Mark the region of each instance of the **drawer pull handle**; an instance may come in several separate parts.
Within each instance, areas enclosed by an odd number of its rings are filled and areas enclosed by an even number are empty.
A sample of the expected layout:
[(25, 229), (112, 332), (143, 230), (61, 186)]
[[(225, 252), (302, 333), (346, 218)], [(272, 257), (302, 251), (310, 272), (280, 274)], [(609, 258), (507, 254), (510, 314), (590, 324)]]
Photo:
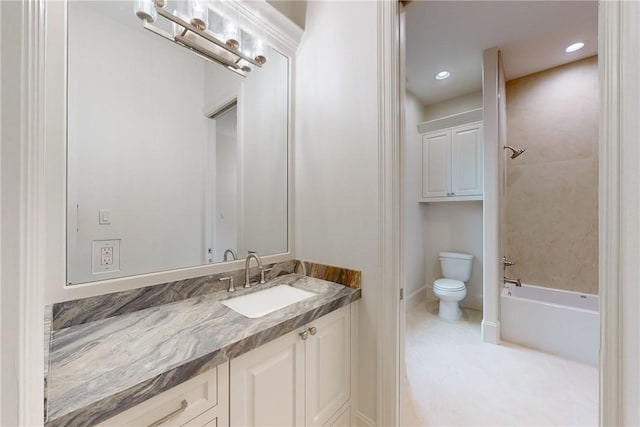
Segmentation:
[(307, 330), (303, 330), (305, 331), (299, 333), (300, 336), (302, 340), (306, 340), (308, 338), (309, 332)]
[(164, 423), (174, 417), (180, 414), (186, 410), (188, 406), (188, 402), (186, 400), (182, 400), (180, 408), (168, 414), (162, 418), (149, 425), (148, 427), (156, 427)]
[(312, 335), (316, 335), (317, 331), (317, 328), (312, 326), (312, 327), (309, 328), (309, 333)]

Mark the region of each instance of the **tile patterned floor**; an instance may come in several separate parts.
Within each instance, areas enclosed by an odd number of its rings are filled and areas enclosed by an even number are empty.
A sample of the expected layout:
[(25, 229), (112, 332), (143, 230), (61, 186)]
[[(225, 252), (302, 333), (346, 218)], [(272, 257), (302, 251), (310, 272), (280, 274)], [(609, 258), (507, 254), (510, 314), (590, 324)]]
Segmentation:
[(407, 312), (405, 341), (407, 373), (403, 389), (405, 400), (405, 425), (410, 426), (592, 426), (598, 425), (598, 372), (596, 368), (512, 344), (494, 345), (482, 343), (480, 333), (481, 312), (463, 309), (463, 318), (456, 322), (441, 321), (437, 316), (437, 302), (426, 302), (415, 306)]

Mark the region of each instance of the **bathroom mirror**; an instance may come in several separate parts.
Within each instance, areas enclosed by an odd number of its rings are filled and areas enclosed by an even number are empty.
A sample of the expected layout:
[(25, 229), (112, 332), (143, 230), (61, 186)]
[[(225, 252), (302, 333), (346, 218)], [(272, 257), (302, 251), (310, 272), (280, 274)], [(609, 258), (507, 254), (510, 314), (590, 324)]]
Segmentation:
[(243, 77), (218, 64), (206, 61), (192, 52), (146, 30), (134, 13), (132, 1), (68, 1), (67, 10), (67, 281), (69, 285), (217, 263), (245, 257), (249, 251), (257, 251), (261, 256), (286, 253), (288, 249), (289, 58), (269, 47), (267, 64)]

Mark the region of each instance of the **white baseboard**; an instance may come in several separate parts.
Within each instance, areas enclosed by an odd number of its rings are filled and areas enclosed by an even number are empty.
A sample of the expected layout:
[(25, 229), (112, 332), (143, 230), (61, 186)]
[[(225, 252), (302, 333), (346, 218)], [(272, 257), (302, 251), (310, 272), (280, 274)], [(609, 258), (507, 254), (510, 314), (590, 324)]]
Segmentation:
[(494, 344), (500, 344), (500, 322), (493, 322), (482, 320), (482, 338), (483, 342)]
[(356, 417), (358, 426), (371, 427), (375, 427), (376, 423), (365, 415), (363, 414), (359, 411), (357, 411)]
[(438, 297), (434, 294), (432, 284), (427, 284), (424, 286), (425, 292), (425, 298), (430, 301), (437, 301), (439, 300)]
[(420, 288), (407, 295), (405, 303), (405, 310), (409, 310), (419, 305), (424, 303), (427, 297), (426, 292), (426, 285)]

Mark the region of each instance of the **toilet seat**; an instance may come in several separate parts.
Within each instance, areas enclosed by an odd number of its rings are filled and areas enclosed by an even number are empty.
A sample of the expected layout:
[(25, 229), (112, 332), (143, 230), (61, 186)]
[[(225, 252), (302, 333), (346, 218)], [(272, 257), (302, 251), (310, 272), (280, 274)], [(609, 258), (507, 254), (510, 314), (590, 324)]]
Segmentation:
[(435, 281), (433, 285), (433, 288), (438, 290), (450, 292), (454, 292), (464, 290), (466, 289), (464, 282), (458, 280), (442, 278)]

